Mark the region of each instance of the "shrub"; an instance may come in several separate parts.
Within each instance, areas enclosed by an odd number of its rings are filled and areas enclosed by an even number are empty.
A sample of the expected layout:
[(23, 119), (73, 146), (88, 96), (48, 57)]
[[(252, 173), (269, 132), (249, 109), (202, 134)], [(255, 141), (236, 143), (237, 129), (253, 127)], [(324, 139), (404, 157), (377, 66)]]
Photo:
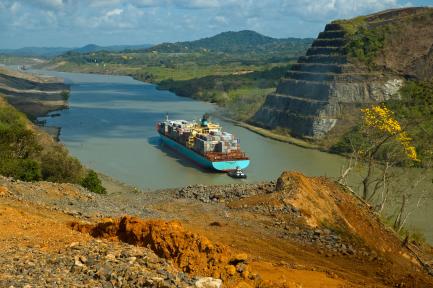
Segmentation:
[(10, 177), (24, 181), (36, 181), (41, 180), (42, 175), (41, 174), (41, 169), (40, 164), (36, 161), (29, 159), (3, 159), (0, 164), (0, 174), (5, 176)]
[(370, 29), (362, 27), (352, 37), (346, 48), (349, 55), (363, 62), (369, 66), (373, 64), (374, 59), (379, 51), (384, 48), (385, 37), (385, 33), (384, 29), (377, 28), (375, 29)]
[(26, 127), (25, 116), (14, 109), (13, 108), (3, 104), (0, 108), (0, 174), (17, 179), (25, 181), (36, 181), (41, 179), (41, 170), (40, 163), (33, 158), (41, 149), (36, 140), (34, 133)]
[(68, 100), (70, 96), (70, 92), (67, 90), (63, 90), (61, 93), (61, 95), (63, 99), (63, 100), (67, 101)]
[(86, 177), (83, 178), (80, 185), (92, 192), (100, 194), (104, 194), (106, 193), (106, 189), (102, 186), (102, 183), (98, 176), (96, 172), (92, 170), (89, 170), (86, 176)]
[(80, 183), (80, 180), (83, 176), (83, 168), (78, 160), (69, 156), (67, 150), (58, 144), (40, 146), (38, 142), (37, 136), (32, 129), (29, 128), (29, 122), (24, 115), (5, 103), (0, 96), (0, 174), (22, 180), (27, 181), (36, 181), (41, 179), (54, 182)]
[(72, 157), (68, 155), (67, 151), (62, 147), (57, 146), (51, 151), (45, 153), (41, 158), (42, 171), (42, 175), (43, 179), (49, 181), (53, 182), (66, 183), (79, 183), (81, 178), (83, 169), (80, 163), (77, 159)]

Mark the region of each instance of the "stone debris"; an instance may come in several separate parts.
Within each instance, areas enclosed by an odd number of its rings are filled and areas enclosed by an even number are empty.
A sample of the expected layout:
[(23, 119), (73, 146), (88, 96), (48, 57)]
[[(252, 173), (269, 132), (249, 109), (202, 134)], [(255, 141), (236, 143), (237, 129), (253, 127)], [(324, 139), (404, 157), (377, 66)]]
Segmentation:
[[(141, 247), (135, 247), (127, 244), (97, 240), (93, 240), (85, 244), (72, 243), (60, 251), (49, 253), (30, 247), (13, 247), (3, 251), (0, 260), (0, 287), (156, 287), (200, 287), (221, 287), (222, 281), (217, 279), (207, 280), (212, 278), (205, 278), (197, 280), (190, 278), (187, 274), (180, 272), (166, 261), (156, 255), (149, 249)], [(197, 283), (203, 283), (203, 286), (197, 286)], [(214, 284), (219, 282), (219, 286)]]
[(195, 287), (198, 288), (221, 288), (222, 286), (222, 280), (209, 277), (205, 277), (200, 279), (195, 282)]
[[(107, 216), (118, 217), (126, 214), (126, 210), (130, 214), (142, 217), (156, 216), (143, 207), (147, 202), (147, 197), (139, 197), (135, 194), (126, 194), (107, 197), (107, 195), (101, 195), (90, 192), (81, 186), (72, 184), (62, 183), (63, 184), (46, 182), (29, 183), (0, 176), (0, 197), (5, 196), (24, 202), (32, 203), (53, 211), (58, 211), (74, 217), (85, 219), (96, 218), (102, 218)], [(130, 201), (129, 197), (134, 198), (134, 201)]]
[(273, 193), (275, 190), (275, 181), (270, 182), (266, 182), (255, 184), (233, 184), (214, 186), (200, 185), (192, 185), (184, 187), (178, 190), (176, 194), (178, 198), (195, 199), (205, 203), (213, 203), (224, 202), (227, 200), (235, 200), (244, 198), (256, 195)]

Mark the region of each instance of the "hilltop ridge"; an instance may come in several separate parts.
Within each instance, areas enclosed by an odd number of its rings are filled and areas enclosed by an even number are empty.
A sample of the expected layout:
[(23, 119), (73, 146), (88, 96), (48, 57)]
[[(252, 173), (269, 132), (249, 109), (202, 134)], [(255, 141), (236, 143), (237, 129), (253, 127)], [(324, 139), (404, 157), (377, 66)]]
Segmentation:
[(297, 38), (292, 38), (278, 39), (266, 36), (251, 30), (243, 30), (241, 31), (231, 31), (223, 32), (212, 37), (208, 37), (193, 41), (189, 41), (172, 43), (165, 43), (154, 46), (146, 50), (149, 51), (155, 51), (163, 53), (181, 53), (199, 51), (234, 53), (244, 52), (251, 53), (268, 50), (279, 50), (286, 49), (289, 47), (301, 46), (311, 42), (311, 39), (307, 38), (303, 39)]

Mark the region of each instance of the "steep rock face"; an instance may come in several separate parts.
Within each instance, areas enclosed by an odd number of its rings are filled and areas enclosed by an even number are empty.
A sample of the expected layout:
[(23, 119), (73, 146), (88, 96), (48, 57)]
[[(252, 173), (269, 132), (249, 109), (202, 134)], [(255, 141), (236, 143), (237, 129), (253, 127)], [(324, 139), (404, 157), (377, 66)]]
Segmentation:
[[(419, 8), (411, 8), (385, 11), (364, 17), (365, 26), (371, 29), (392, 23), (404, 23), (403, 28), (392, 29), (385, 41), (385, 45), (374, 61), (374, 68), (355, 59), (348, 52), (347, 45), (351, 38), (346, 28), (338, 22), (327, 24), (324, 31), (320, 33), (307, 52), (306, 56), (300, 57), (280, 82), (275, 92), (268, 96), (264, 104), (250, 121), (254, 124), (268, 129), (285, 128), (294, 136), (299, 137), (318, 139), (322, 138), (338, 124), (345, 112), (350, 113), (350, 108), (384, 101), (394, 97), (399, 97), (398, 92), (403, 85), (405, 78), (431, 79), (432, 75), (433, 49), (433, 29), (429, 27), (425, 28), (433, 9)], [(396, 45), (396, 39), (402, 39), (407, 32), (412, 42)], [(419, 18), (406, 20), (410, 16)], [(422, 38), (422, 41), (415, 42), (417, 38)], [(414, 32), (420, 30), (420, 35)]]

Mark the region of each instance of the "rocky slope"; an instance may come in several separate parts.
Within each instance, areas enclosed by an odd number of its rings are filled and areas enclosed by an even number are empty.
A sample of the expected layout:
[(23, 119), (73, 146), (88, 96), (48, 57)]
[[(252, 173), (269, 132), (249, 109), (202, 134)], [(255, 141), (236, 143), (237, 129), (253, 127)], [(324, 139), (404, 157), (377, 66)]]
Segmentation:
[(51, 77), (43, 77), (24, 72), (10, 70), (4, 67), (0, 67), (0, 93), (5, 95), (9, 103), (29, 116), (29, 118), (34, 119), (39, 116), (42, 116), (51, 111), (67, 108), (67, 92), (69, 89), (62, 79)]
[(258, 287), (433, 287), (433, 278), (429, 275), (430, 267), (422, 265), (432, 259), (431, 248), (412, 242), (402, 245), (399, 239), (381, 223), (365, 204), (347, 192), (339, 185), (326, 178), (309, 178), (295, 172), (284, 172), (277, 182), (218, 186), (191, 186), (183, 188), (142, 193), (138, 191), (124, 191), (114, 186), (106, 196), (92, 194), (75, 185), (44, 182), (28, 183), (0, 177), (0, 286), (13, 287), (107, 287), (235, 287), (239, 288)]
[(386, 11), (349, 20), (339, 20), (326, 25), (325, 29), (312, 44), (305, 56), (299, 58), (297, 62), (280, 82), (275, 92), (268, 96), (264, 104), (251, 120), (253, 124), (270, 129), (285, 128), (292, 136), (316, 139), (322, 138), (331, 131), (342, 129), (355, 123), (360, 106), (384, 101), (393, 97), (398, 100), (398, 92), (407, 79), (431, 80), (433, 76), (433, 29), (431, 24), (433, 20), (433, 8), (407, 8)]

